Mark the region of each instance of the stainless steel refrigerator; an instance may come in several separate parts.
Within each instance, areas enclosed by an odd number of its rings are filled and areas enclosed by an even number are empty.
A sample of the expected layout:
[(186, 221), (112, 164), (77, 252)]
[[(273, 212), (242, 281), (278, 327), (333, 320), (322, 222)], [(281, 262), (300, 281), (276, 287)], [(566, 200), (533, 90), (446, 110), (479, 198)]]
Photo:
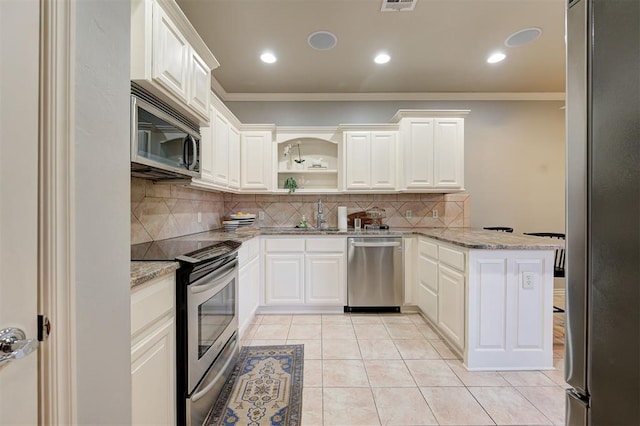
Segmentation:
[(565, 377), (572, 389), (566, 392), (567, 425), (640, 425), (640, 0), (569, 0), (567, 7), (567, 216), (566, 261), (567, 291), (566, 354)]

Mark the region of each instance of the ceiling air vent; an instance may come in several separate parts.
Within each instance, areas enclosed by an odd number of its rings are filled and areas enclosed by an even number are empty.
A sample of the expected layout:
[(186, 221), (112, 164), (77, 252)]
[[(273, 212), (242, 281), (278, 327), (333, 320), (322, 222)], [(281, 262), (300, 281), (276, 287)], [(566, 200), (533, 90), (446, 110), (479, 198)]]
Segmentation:
[(382, 12), (403, 11), (412, 11), (415, 7), (417, 0), (383, 0), (381, 10)]

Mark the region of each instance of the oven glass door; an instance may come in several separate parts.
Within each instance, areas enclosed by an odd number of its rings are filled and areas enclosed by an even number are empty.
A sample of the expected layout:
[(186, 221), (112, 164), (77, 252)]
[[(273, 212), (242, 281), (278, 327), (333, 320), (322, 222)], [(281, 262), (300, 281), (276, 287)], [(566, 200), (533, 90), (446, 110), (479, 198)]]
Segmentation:
[(188, 392), (191, 393), (213, 363), (226, 343), (237, 329), (237, 302), (236, 297), (237, 281), (237, 259), (215, 271), (190, 284), (187, 293), (187, 335), (188, 369), (189, 373), (188, 382)]
[(235, 316), (235, 300), (234, 291), (235, 283), (231, 282), (217, 293), (213, 295), (198, 306), (198, 359), (201, 359), (218, 339), (233, 320)]

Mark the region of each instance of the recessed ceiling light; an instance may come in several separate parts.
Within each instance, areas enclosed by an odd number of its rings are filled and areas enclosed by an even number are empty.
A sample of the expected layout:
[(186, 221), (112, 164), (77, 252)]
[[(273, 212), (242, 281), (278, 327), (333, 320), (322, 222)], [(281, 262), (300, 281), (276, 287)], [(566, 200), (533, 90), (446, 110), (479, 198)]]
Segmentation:
[(313, 48), (319, 50), (328, 50), (334, 48), (337, 42), (337, 39), (335, 35), (327, 31), (318, 31), (309, 35), (307, 40), (309, 45)]
[(496, 53), (493, 53), (488, 57), (487, 62), (491, 64), (500, 62), (506, 58), (506, 56), (504, 53), (498, 52), (494, 52)]
[(541, 28), (533, 27), (520, 30), (512, 34), (505, 40), (504, 44), (508, 47), (516, 47), (524, 45), (534, 41), (536, 39), (541, 35), (542, 31)]
[(384, 53), (380, 53), (374, 58), (374, 62), (378, 64), (384, 64), (390, 61), (390, 57), (388, 54)]
[(277, 60), (276, 56), (271, 52), (264, 52), (260, 57), (260, 58), (263, 62), (271, 64), (271, 63), (275, 63)]

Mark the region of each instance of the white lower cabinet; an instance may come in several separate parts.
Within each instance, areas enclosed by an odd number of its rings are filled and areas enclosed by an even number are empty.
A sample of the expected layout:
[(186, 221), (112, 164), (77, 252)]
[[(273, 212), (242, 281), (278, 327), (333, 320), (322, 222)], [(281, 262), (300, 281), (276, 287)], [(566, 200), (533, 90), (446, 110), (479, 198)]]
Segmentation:
[(345, 305), (344, 295), (345, 257), (343, 254), (310, 253), (305, 255), (305, 303), (317, 305)]
[(418, 240), (418, 259), (416, 269), (418, 284), (416, 302), (420, 310), (445, 339), (463, 358), (463, 364), (470, 370), (484, 371), (493, 370), (532, 370), (553, 368), (553, 250), (494, 250), (466, 249), (421, 236)]
[(278, 304), (282, 304), (287, 305), (304, 303), (303, 289), (304, 275), (304, 253), (297, 254), (267, 253), (265, 257), (265, 304), (269, 305)]
[(418, 242), (418, 306), (422, 312), (455, 347), (461, 352), (465, 350), (465, 284), (466, 280), (464, 258), (465, 260), (465, 252), (436, 242), (426, 237), (419, 237)]
[(146, 283), (132, 289), (131, 300), (131, 379), (132, 401), (132, 424), (174, 425), (176, 421), (175, 406), (176, 408), (175, 347), (175, 279), (172, 273)]
[(452, 343), (462, 350), (465, 346), (465, 277), (464, 273), (450, 268), (441, 264), (438, 267), (438, 325), (441, 331), (445, 333)]
[(265, 297), (264, 301), (265, 305), (278, 306), (309, 305), (318, 306), (344, 306), (346, 298), (346, 238), (281, 238), (265, 239), (264, 244)]
[(418, 266), (418, 305), (425, 315), (434, 323), (438, 324), (438, 261), (425, 255), (423, 252), (419, 251)]
[(243, 242), (238, 256), (239, 260), (238, 287), (238, 319), (239, 337), (241, 338), (249, 326), (252, 319), (259, 305), (260, 295), (260, 269), (259, 248), (259, 242), (258, 237), (250, 240)]

